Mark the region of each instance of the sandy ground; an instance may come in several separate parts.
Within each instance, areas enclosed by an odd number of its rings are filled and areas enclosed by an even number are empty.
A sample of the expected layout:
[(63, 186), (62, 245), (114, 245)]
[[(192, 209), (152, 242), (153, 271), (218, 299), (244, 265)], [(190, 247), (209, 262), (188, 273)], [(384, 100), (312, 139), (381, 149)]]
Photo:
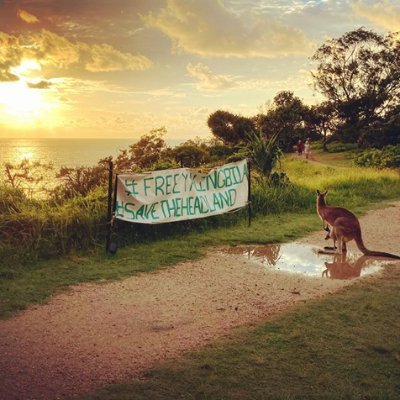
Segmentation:
[[(216, 248), (199, 261), (182, 263), (156, 273), (144, 274), (113, 283), (79, 285), (52, 297), (45, 305), (33, 307), (6, 321), (0, 321), (0, 398), (4, 400), (57, 399), (96, 390), (107, 384), (138, 377), (146, 370), (162, 360), (176, 357), (187, 351), (199, 348), (215, 338), (228, 335), (236, 327), (255, 324), (304, 300), (329, 294), (358, 280), (330, 279), (326, 277), (308, 277), (264, 268), (252, 260), (237, 254), (231, 254)], [(400, 254), (400, 201), (389, 207), (368, 213), (361, 221), (365, 244), (372, 249)], [(302, 239), (302, 243), (309, 243), (319, 247), (326, 245), (322, 231)]]

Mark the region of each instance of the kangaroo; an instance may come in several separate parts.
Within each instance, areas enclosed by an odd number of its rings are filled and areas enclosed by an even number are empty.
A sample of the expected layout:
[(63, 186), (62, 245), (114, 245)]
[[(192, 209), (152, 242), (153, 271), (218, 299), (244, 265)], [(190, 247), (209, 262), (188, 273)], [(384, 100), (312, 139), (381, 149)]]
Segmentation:
[[(324, 249), (327, 250), (336, 250), (337, 248), (336, 244), (337, 238), (333, 230), (329, 225), (324, 223), (324, 229), (327, 233), (325, 237), (325, 240), (333, 239), (333, 247), (328, 246), (324, 246)], [(344, 243), (343, 246), (342, 250), (345, 251), (346, 251), (346, 243)]]
[(338, 243), (338, 248), (337, 250), (339, 254), (346, 251), (346, 243), (352, 240), (355, 240), (357, 247), (364, 255), (400, 259), (400, 256), (389, 253), (377, 251), (373, 251), (366, 248), (363, 242), (359, 220), (354, 214), (345, 208), (328, 206), (325, 199), (328, 191), (321, 192), (317, 189), (317, 212), (324, 224), (328, 224), (330, 228), (329, 236)]

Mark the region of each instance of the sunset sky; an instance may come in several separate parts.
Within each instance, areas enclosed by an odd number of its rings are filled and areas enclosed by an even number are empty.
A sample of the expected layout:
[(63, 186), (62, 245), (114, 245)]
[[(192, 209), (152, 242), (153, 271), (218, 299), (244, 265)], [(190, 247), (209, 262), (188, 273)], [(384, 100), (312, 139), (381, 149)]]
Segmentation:
[(281, 90), (290, 90), (310, 105), (322, 99), (312, 90), (310, 71), (313, 67), (309, 60), (316, 48), (326, 40), (362, 26), (380, 33), (400, 30), (400, 0), (394, 0), (313, 0), (28, 0), (0, 0), (0, 137), (66, 137), (137, 138), (154, 128), (166, 126), (169, 138), (180, 139), (210, 136), (206, 118), (213, 112), (220, 109), (247, 116), (255, 115)]

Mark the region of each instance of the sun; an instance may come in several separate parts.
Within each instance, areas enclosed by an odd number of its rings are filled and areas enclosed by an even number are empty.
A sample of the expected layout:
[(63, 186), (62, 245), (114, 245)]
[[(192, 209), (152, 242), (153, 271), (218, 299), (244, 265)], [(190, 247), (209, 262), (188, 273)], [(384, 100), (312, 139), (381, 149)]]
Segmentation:
[(32, 59), (23, 59), (19, 65), (12, 68), (11, 67), (11, 72), (16, 75), (20, 77), (26, 76), (30, 76), (33, 71), (39, 71), (41, 70), (41, 66), (36, 60)]
[(30, 89), (23, 80), (17, 82), (3, 83), (0, 93), (0, 103), (3, 107), (3, 112), (17, 124), (22, 124), (30, 121), (32, 122), (43, 115), (43, 95), (40, 90)]
[(52, 118), (52, 113), (57, 106), (57, 103), (52, 101), (47, 90), (40, 89), (29, 87), (28, 84), (31, 80), (33, 75), (42, 68), (35, 60), (23, 60), (20, 65), (9, 70), (20, 79), (14, 82), (2, 82), (0, 88), (0, 113), (3, 120), (10, 126), (17, 128), (31, 127), (39, 125), (41, 126), (46, 125)]

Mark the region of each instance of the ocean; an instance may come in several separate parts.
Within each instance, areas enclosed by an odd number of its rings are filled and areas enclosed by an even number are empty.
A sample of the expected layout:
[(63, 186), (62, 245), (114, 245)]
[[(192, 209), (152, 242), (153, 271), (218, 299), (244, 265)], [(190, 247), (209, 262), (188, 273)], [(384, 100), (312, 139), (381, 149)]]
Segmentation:
[[(95, 166), (99, 160), (108, 156), (116, 157), (122, 149), (128, 149), (130, 145), (135, 143), (139, 139), (7, 139), (0, 138), (0, 168), (5, 162), (18, 163), (25, 159), (32, 161), (40, 161), (44, 163), (52, 162), (57, 171), (62, 165), (68, 167), (87, 166)], [(171, 140), (166, 143), (172, 147), (180, 142), (176, 140)]]

